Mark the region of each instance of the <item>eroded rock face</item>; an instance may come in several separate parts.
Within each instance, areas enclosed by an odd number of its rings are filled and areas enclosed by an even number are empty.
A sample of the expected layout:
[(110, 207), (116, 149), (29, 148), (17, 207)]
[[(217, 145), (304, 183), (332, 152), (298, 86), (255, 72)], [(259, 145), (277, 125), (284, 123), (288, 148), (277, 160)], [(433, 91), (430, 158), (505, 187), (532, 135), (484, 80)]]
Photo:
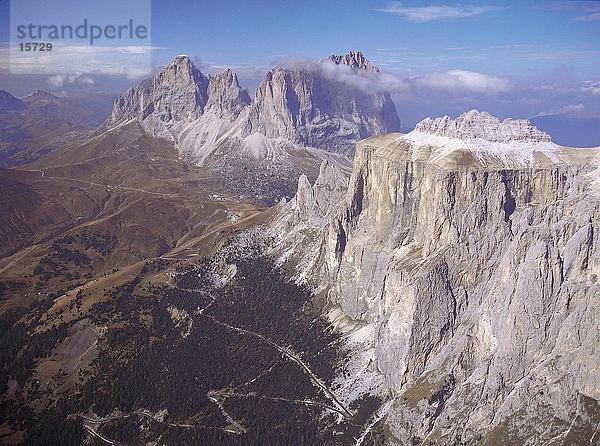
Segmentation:
[(427, 118), (416, 125), (415, 130), (422, 132), (445, 137), (463, 139), (481, 138), (487, 141), (502, 142), (525, 141), (551, 141), (550, 135), (539, 130), (527, 120), (515, 120), (508, 118), (502, 121), (488, 113), (471, 110), (461, 115), (454, 120), (447, 116), (441, 117), (435, 119)]
[[(351, 77), (377, 73), (378, 69), (368, 61), (358, 52), (351, 52), (344, 56), (332, 56), (320, 64), (310, 64), (290, 67), (282, 66), (268, 72), (257, 90), (249, 116), (243, 127), (243, 136), (259, 133), (270, 138), (283, 138), (303, 145), (352, 156), (356, 141), (370, 135), (400, 130), (400, 123), (394, 105), (388, 93), (368, 90), (351, 83)], [(341, 65), (349, 71), (329, 70), (326, 64)]]
[(130, 88), (116, 100), (110, 117), (106, 126), (110, 127), (131, 119), (137, 119), (144, 123), (146, 128), (152, 132), (160, 133), (163, 129), (158, 127), (158, 123), (167, 123), (173, 121), (192, 120), (199, 117), (203, 112), (208, 99), (207, 89), (209, 80), (193, 64), (189, 57), (181, 55), (177, 57), (154, 77)]
[(251, 100), (247, 91), (241, 88), (236, 74), (229, 69), (227, 69), (217, 74), (209, 77), (209, 82), (207, 90), (208, 101), (207, 102), (207, 108), (213, 111), (216, 115), (224, 117), (229, 116), (236, 119), (244, 109), (250, 104)]
[[(579, 151), (559, 148), (553, 161), (532, 149), (531, 165), (481, 161), (467, 149), (422, 146), (398, 134), (373, 137), (358, 144), (352, 176), (344, 202), (328, 212), (330, 220), (320, 229), (304, 217), (304, 228), (290, 230), (275, 251), (288, 259), (312, 259), (297, 263), (298, 278), (328, 291), (331, 304), (339, 307), (348, 320), (373, 327), (374, 369), (384, 376), (387, 389), (382, 395), (387, 401), (385, 423), (389, 444), (565, 444), (588, 444), (597, 441), (600, 418), (600, 332), (599, 328), (600, 264), (600, 198), (595, 185), (600, 154), (597, 150)], [(281, 211), (275, 227), (285, 221), (301, 221), (289, 208)]]
[(291, 200), (290, 205), (294, 212), (294, 223), (306, 222), (315, 226), (324, 225), (344, 196), (348, 186), (348, 178), (336, 166), (325, 161), (321, 164), (319, 175), (312, 187), (306, 175), (301, 176), (298, 183), (298, 190), (294, 198)]
[[(236, 77), (229, 69), (212, 76), (206, 76), (197, 69), (188, 56), (182, 55), (177, 57), (154, 77), (130, 88), (115, 101), (111, 116), (104, 126), (109, 128), (132, 119), (139, 120), (145, 130), (152, 135), (180, 141), (184, 127), (201, 127), (200, 132), (208, 130), (213, 125), (219, 126), (222, 119), (232, 123), (244, 108), (249, 105), (250, 99), (247, 92), (241, 88)], [(183, 145), (182, 150), (193, 149), (193, 146)]]

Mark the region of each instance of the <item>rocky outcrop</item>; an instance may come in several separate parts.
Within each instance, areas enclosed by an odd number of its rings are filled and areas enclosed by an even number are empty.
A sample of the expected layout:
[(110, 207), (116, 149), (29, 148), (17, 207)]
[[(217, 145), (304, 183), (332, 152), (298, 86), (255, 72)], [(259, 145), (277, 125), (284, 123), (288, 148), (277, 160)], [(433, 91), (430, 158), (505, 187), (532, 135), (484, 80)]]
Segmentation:
[(312, 225), (317, 226), (325, 224), (344, 196), (348, 186), (348, 178), (334, 165), (324, 160), (320, 167), (319, 174), (312, 187), (306, 175), (301, 175), (298, 184), (298, 189), (295, 196), (291, 201), (289, 205), (294, 214), (294, 224), (302, 222), (306, 222)]
[(17, 98), (13, 96), (8, 92), (4, 90), (0, 90), (0, 113), (11, 112), (17, 112), (22, 111), (26, 109), (26, 105), (22, 101)]
[(497, 142), (532, 141), (537, 142), (543, 141), (547, 142), (551, 141), (550, 135), (539, 130), (527, 120), (515, 120), (508, 118), (502, 121), (488, 113), (471, 110), (462, 114), (454, 120), (447, 116), (434, 119), (428, 118), (418, 123), (415, 128), (416, 131), (451, 138), (456, 138), (464, 140), (478, 138), (488, 141)]
[(240, 85), (236, 74), (229, 69), (227, 69), (222, 72), (215, 75), (209, 76), (209, 82), (207, 90), (208, 101), (207, 102), (207, 109), (213, 111), (217, 116), (237, 118), (244, 109), (250, 104), (251, 100), (247, 90), (242, 89)]
[[(283, 138), (303, 145), (352, 156), (356, 141), (371, 135), (400, 130), (400, 123), (394, 105), (388, 93), (360, 88), (350, 83), (349, 78), (378, 72), (377, 68), (370, 64), (360, 52), (352, 52), (344, 56), (332, 56), (320, 64), (309, 64), (290, 66), (281, 66), (268, 72), (257, 90), (249, 116), (244, 125), (242, 133), (243, 137), (258, 133), (270, 138)], [(328, 70), (326, 64), (332, 63), (342, 65), (352, 71), (340, 73)]]
[[(373, 136), (358, 144), (352, 176), (344, 202), (325, 213), (331, 215), (324, 226), (310, 225), (310, 210), (299, 216), (292, 203), (284, 206), (273, 225), (282, 237), (274, 251), (296, 267), (297, 277), (320, 290), (327, 290), (332, 310), (338, 308), (336, 323), (372, 327), (373, 362), (367, 368), (384, 376), (385, 390), (380, 393), (387, 443), (397, 445), (420, 444), (452, 445), (459, 444), (589, 444), (597, 441), (600, 418), (599, 332), (600, 246), (596, 239), (600, 229), (600, 199), (595, 186), (600, 158), (599, 150), (580, 151), (558, 147), (553, 160), (543, 155), (548, 139), (540, 137), (541, 152), (532, 147), (531, 164), (481, 161), (464, 139), (462, 149), (421, 145), (400, 134)], [(481, 130), (460, 126), (461, 131), (480, 136)], [(285, 232), (281, 229), (286, 222), (292, 229)]]
[(348, 66), (358, 71), (364, 71), (368, 73), (379, 73), (379, 68), (366, 59), (364, 55), (359, 51), (350, 51), (344, 55), (331, 55), (327, 58), (322, 60), (325, 62), (331, 62), (337, 65), (343, 65)]

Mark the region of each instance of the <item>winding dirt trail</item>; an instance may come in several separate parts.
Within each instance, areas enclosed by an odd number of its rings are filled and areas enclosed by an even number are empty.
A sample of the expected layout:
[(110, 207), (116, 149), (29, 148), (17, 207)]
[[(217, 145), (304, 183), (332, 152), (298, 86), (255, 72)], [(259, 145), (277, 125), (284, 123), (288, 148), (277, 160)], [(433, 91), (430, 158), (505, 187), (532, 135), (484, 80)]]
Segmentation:
[(111, 190), (114, 189), (119, 189), (123, 190), (143, 193), (157, 196), (173, 198), (182, 198), (182, 196), (177, 194), (162, 193), (158, 192), (148, 191), (140, 188), (136, 188), (117, 185), (103, 184), (90, 181), (67, 177), (57, 176), (46, 176), (43, 170), (35, 169), (37, 170), (24, 170), (30, 172), (39, 172), (43, 178), (54, 179), (58, 180), (76, 182), (85, 184), (91, 186), (89, 187), (95, 186), (100, 187)]

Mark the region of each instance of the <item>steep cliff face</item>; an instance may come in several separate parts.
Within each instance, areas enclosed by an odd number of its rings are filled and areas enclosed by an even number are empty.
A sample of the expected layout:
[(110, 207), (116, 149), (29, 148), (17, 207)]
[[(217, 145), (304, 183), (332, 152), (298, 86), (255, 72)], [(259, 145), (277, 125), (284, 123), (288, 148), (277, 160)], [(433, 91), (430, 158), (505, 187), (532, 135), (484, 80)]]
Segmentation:
[(523, 141), (531, 151), (507, 164), (498, 153), (498, 120), (482, 131), (470, 128), (461, 148), (415, 142), (414, 135), (391, 134), (373, 137), (358, 143), (350, 185), (342, 204), (329, 211), (330, 219), (320, 229), (293, 211), (294, 201), (282, 210), (274, 226), (284, 235), (275, 251), (295, 261), (299, 278), (328, 291), (331, 312), (342, 326), (371, 326), (372, 370), (382, 375), (387, 386), (380, 394), (387, 402), (382, 408), (388, 444), (590, 444), (598, 440), (597, 426), (600, 421), (600, 363), (598, 311), (600, 260), (600, 200), (595, 184), (600, 153), (596, 150), (567, 149), (556, 146), (548, 157), (549, 138), (539, 136), (525, 125), (527, 136), (503, 139), (507, 147)]
[(331, 56), (318, 64), (307, 64), (292, 66), (281, 66), (267, 73), (257, 90), (254, 102), (248, 118), (244, 125), (243, 136), (259, 133), (270, 138), (282, 138), (307, 146), (320, 148), (332, 152), (352, 155), (356, 141), (370, 135), (400, 130), (400, 123), (394, 105), (388, 93), (358, 87), (357, 77), (371, 77), (380, 71), (359, 52), (351, 52), (343, 56)]
[(217, 74), (209, 77), (207, 92), (208, 99), (207, 104), (207, 108), (219, 116), (237, 118), (244, 109), (250, 104), (251, 100), (247, 91), (241, 88), (236, 74), (229, 69), (227, 69)]
[(241, 110), (250, 103), (249, 95), (240, 87), (236, 77), (228, 70), (213, 76), (206, 76), (200, 72), (186, 55), (180, 55), (153, 77), (131, 87), (115, 101), (112, 113), (104, 127), (112, 127), (135, 118), (151, 135), (177, 140), (182, 128), (197, 122), (202, 116), (210, 112), (213, 118), (228, 118), (235, 119)]
[(192, 63), (188, 57), (183, 55), (177, 57), (154, 77), (130, 88), (116, 100), (107, 126), (113, 126), (131, 119), (137, 119), (145, 123), (148, 130), (160, 131), (153, 125), (148, 125), (151, 118), (159, 122), (168, 122), (174, 120), (194, 119), (200, 116), (208, 98), (206, 91), (208, 84), (208, 80)]

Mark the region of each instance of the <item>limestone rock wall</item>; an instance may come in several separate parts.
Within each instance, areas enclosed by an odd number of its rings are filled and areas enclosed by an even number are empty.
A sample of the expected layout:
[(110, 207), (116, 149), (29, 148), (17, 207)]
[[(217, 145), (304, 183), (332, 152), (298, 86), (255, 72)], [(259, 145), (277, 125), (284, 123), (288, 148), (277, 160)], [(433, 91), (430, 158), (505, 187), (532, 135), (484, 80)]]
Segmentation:
[[(600, 349), (599, 344), (600, 200), (593, 187), (599, 154), (590, 152), (586, 159), (561, 153), (561, 161), (518, 168), (432, 161), (424, 151), (391, 134), (359, 142), (349, 187), (344, 200), (320, 230), (307, 219), (303, 231), (292, 231), (282, 238), (278, 249), (289, 258), (314, 258), (299, 277), (327, 289), (331, 305), (338, 306), (348, 319), (373, 325), (376, 368), (385, 378), (390, 408), (384, 421), (389, 444), (588, 444), (598, 440), (597, 426), (600, 421)], [(304, 218), (283, 209), (278, 222)]]

